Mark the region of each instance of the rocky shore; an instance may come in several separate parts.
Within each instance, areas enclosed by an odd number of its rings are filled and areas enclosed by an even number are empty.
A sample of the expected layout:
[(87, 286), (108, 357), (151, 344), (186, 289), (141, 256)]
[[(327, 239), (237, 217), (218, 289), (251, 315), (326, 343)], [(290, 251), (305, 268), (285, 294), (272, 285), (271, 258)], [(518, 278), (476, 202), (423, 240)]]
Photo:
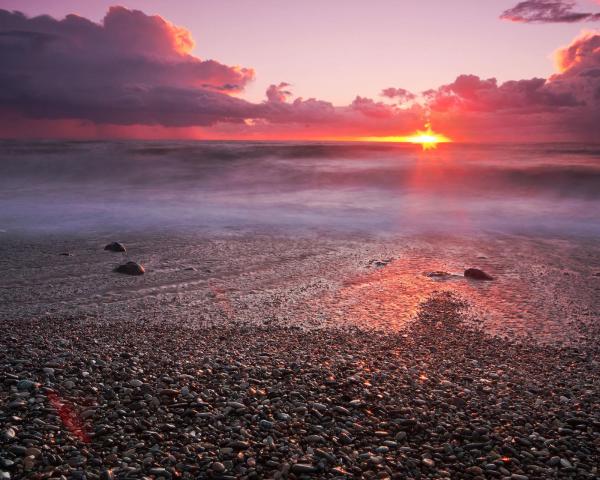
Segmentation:
[(598, 344), (591, 341), (579, 347), (551, 346), (493, 337), (462, 321), (460, 299), (449, 293), (432, 294), (420, 307), (416, 320), (401, 330), (388, 332), (332, 327), (306, 330), (296, 326), (226, 324), (199, 328), (165, 319), (110, 320), (70, 318), (1, 320), (0, 353), (0, 478), (108, 479), (243, 478), (390, 478), (541, 479), (560, 478), (591, 479), (600, 477), (600, 361)]

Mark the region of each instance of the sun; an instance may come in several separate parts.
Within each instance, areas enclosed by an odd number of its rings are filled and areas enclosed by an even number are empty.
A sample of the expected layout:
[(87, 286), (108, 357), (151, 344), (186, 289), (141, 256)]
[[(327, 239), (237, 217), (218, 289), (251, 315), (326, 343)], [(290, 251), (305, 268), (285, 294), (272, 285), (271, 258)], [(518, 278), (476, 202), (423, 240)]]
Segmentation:
[(451, 141), (449, 138), (442, 134), (439, 134), (433, 131), (430, 124), (426, 124), (426, 130), (423, 131), (419, 130), (412, 135), (404, 137), (402, 137), (404, 142), (416, 144), (420, 144), (424, 150), (428, 150), (437, 148), (437, 143), (447, 143)]
[(364, 141), (385, 142), (393, 142), (418, 144), (422, 146), (423, 150), (435, 149), (439, 143), (448, 143), (452, 141), (450, 138), (442, 134), (437, 133), (432, 130), (431, 126), (428, 122), (425, 126), (425, 130), (417, 130), (414, 134), (406, 136), (369, 137), (363, 137), (360, 139)]

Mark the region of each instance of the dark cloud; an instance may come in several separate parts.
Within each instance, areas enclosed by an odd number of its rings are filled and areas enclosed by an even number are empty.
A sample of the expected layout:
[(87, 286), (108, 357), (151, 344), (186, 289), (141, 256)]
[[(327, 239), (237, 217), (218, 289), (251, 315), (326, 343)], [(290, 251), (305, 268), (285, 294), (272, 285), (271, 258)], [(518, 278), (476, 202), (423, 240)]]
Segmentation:
[(600, 13), (579, 12), (575, 11), (576, 2), (573, 0), (527, 0), (519, 3), (515, 6), (503, 12), (500, 17), (501, 19), (515, 22), (530, 23), (572, 23), (584, 21), (596, 21), (600, 20)]
[(173, 25), (162, 18), (119, 7), (112, 7), (100, 25), (78, 16), (70, 15), (60, 21), (47, 16), (28, 18), (17, 12), (0, 11), (0, 109), (35, 118), (74, 118), (112, 124), (210, 125), (218, 121), (241, 121), (251, 113), (254, 105), (223, 93), (239, 92), (254, 76), (252, 69), (227, 66), (213, 60), (201, 60), (190, 53), (194, 43), (188, 31)]

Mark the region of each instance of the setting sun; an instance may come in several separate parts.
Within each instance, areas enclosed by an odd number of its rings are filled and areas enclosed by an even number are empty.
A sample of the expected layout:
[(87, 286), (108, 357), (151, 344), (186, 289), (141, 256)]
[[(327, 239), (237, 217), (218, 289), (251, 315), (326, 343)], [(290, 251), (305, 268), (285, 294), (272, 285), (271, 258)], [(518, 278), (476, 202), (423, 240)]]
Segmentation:
[(448, 143), (452, 141), (450, 138), (442, 134), (437, 133), (432, 130), (430, 124), (426, 124), (426, 130), (417, 130), (414, 134), (406, 136), (367, 137), (362, 137), (360, 140), (374, 142), (390, 142), (405, 143), (420, 144), (424, 150), (436, 149), (438, 143)]

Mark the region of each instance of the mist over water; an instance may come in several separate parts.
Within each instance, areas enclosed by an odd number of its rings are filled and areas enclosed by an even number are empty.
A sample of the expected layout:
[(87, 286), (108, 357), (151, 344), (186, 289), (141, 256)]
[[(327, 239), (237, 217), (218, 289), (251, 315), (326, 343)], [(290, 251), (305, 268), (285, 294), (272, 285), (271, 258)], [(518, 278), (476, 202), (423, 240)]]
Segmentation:
[(132, 230), (154, 228), (214, 228), (244, 226), (264, 226), (294, 229), (315, 228), (392, 233), (501, 231), (508, 233), (544, 233), (587, 235), (600, 233), (600, 146), (581, 145), (475, 145), (443, 144), (437, 150), (424, 152), (414, 145), (372, 144), (207, 142), (20, 142), (0, 142), (0, 229), (9, 232), (40, 231), (81, 231), (116, 228)]

